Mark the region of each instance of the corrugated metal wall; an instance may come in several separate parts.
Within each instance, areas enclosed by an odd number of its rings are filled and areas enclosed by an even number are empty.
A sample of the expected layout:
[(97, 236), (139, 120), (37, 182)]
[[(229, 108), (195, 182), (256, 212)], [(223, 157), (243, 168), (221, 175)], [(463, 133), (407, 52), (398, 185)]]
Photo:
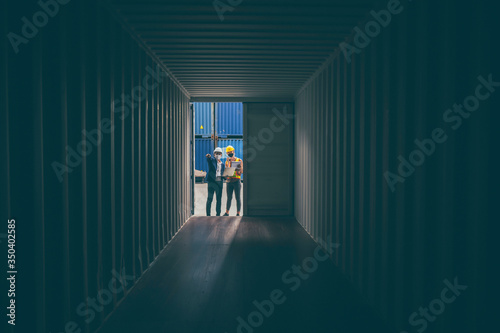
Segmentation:
[[(181, 87), (168, 77), (153, 78), (148, 67), (156, 70), (156, 63), (108, 12), (91, 1), (73, 1), (59, 7), (59, 12), (26, 43), (20, 44), (18, 54), (14, 52), (7, 38), (3, 38), (1, 56), (1, 82), (2, 190), (2, 220), (15, 217), (17, 224), (17, 239), (18, 285), (24, 287), (17, 292), (18, 306), (16, 332), (62, 332), (71, 320), (84, 332), (93, 331), (116, 306), (188, 218), (191, 211), (190, 167), (190, 143), (193, 127), (189, 107), (189, 98)], [(2, 4), (2, 32), (5, 37), (10, 30), (20, 34), (23, 15), (29, 18), (40, 9), (34, 1), (31, 5), (10, 3), (8, 9)], [(106, 300), (103, 312), (93, 311), (95, 318), (82, 316), (81, 312), (90, 311), (86, 305), (87, 299), (101, 297)], [(113, 271), (132, 276), (123, 292), (112, 292)], [(84, 131), (95, 133), (102, 128), (102, 141), (93, 144)], [(54, 161), (70, 167), (58, 177), (53, 169)], [(107, 125), (114, 126), (114, 130), (104, 131)], [(83, 157), (75, 155), (83, 149)]]
[(213, 101), (214, 97), (239, 99), (232, 102), (243, 102), (240, 98), (256, 98), (252, 101), (288, 101), (345, 37), (366, 12), (370, 10), (374, 0), (260, 0), (246, 1), (168, 0), (142, 0), (138, 1), (122, 0), (109, 0), (125, 19), (189, 91), (192, 97)]
[(195, 133), (197, 136), (210, 137), (213, 131), (213, 116), (212, 103), (206, 102), (195, 102), (193, 104), (195, 115)]
[[(443, 119), (444, 112), (475, 92), (480, 74), (486, 78), (492, 73), (495, 82), (500, 81), (497, 48), (493, 42), (496, 37), (492, 3), (480, 1), (468, 6), (464, 3), (419, 1), (402, 3), (405, 11), (393, 18), (390, 26), (382, 30), (359, 55), (354, 55), (350, 64), (341, 52), (314, 76), (296, 96), (295, 213), (298, 220), (316, 241), (326, 240), (330, 234), (341, 246), (332, 258), (398, 331), (416, 331), (409, 323), (409, 316), (441, 296), (445, 279), (469, 286), (452, 304), (446, 304), (446, 311), (436, 320), (427, 322), (432, 332), (484, 332), (494, 316), (490, 306), (499, 294), (492, 295), (493, 272), (493, 239), (487, 236), (499, 219), (495, 199), (499, 184), (497, 171), (498, 111), (493, 106), (498, 104), (500, 93), (498, 89), (455, 131)], [(414, 140), (429, 138), (435, 128), (442, 128), (448, 137), (404, 183), (398, 183), (393, 193), (383, 176), (386, 170), (398, 174), (399, 154), (407, 159), (416, 148)]]
[(213, 155), (214, 146), (213, 143), (213, 139), (197, 138), (195, 140), (195, 169), (198, 170), (208, 172), (208, 164), (206, 158), (206, 154), (210, 154)]
[[(210, 137), (215, 130), (218, 136), (223, 138), (232, 137), (242, 137), (243, 133), (243, 103), (226, 103), (194, 102), (193, 104), (195, 112), (195, 133), (197, 137)], [(215, 116), (215, 125), (214, 123), (214, 115)]]
[(217, 136), (222, 137), (235, 136), (242, 137), (243, 133), (243, 103), (215, 103), (215, 111), (217, 123)]

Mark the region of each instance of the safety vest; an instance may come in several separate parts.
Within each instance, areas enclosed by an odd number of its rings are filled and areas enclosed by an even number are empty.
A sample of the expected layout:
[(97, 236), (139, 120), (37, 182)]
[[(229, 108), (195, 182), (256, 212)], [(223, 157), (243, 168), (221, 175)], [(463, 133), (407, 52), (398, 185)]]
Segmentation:
[[(228, 177), (228, 178), (241, 179), (241, 175), (238, 175), (235, 171), (232, 177)], [(228, 157), (225, 163), (225, 167), (231, 167), (231, 162)], [(236, 157), (234, 162), (239, 162), (243, 161), (241, 159)]]

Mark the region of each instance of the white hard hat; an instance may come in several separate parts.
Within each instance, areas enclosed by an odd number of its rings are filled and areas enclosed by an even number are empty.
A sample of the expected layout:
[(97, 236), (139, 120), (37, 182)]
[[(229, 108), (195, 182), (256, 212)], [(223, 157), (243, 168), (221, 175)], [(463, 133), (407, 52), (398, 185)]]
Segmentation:
[(218, 148), (215, 148), (214, 153), (218, 153), (217, 152), (222, 154), (222, 149), (220, 147), (216, 147)]

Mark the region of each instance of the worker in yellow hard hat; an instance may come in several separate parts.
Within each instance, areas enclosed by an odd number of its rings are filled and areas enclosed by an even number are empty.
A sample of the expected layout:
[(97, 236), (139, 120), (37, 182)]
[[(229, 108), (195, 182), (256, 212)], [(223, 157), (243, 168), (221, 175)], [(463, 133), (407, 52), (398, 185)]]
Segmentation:
[(231, 206), (232, 196), (234, 191), (237, 207), (237, 216), (240, 216), (241, 208), (241, 177), (243, 170), (243, 163), (241, 159), (235, 156), (235, 149), (231, 146), (226, 146), (226, 152), (227, 158), (225, 164), (225, 168), (231, 167), (232, 164), (236, 164), (233, 162), (238, 162), (239, 166), (235, 169), (234, 173), (231, 177), (227, 177), (227, 188), (226, 186), (227, 197), (226, 212), (223, 216), (229, 216), (229, 211)]

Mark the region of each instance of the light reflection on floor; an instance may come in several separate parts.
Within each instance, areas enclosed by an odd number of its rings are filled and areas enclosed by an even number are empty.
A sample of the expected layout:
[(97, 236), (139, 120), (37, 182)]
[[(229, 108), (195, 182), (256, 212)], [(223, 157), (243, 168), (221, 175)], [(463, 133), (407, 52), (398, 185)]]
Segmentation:
[[(204, 184), (195, 184), (195, 215), (200, 216), (205, 216), (206, 212), (205, 210), (208, 191), (208, 186), (205, 182)], [(222, 196), (221, 215), (225, 213), (227, 199), (226, 188), (226, 184), (224, 184)], [(232, 204), (230, 210), (230, 216), (235, 216), (237, 211), (236, 202), (233, 193), (233, 197)], [(211, 216), (216, 216), (216, 199), (214, 193), (214, 198), (212, 204)], [(244, 184), (242, 182), (241, 187), (241, 192), (242, 208), (243, 206), (243, 188)], [(241, 216), (243, 212), (242, 210)]]

